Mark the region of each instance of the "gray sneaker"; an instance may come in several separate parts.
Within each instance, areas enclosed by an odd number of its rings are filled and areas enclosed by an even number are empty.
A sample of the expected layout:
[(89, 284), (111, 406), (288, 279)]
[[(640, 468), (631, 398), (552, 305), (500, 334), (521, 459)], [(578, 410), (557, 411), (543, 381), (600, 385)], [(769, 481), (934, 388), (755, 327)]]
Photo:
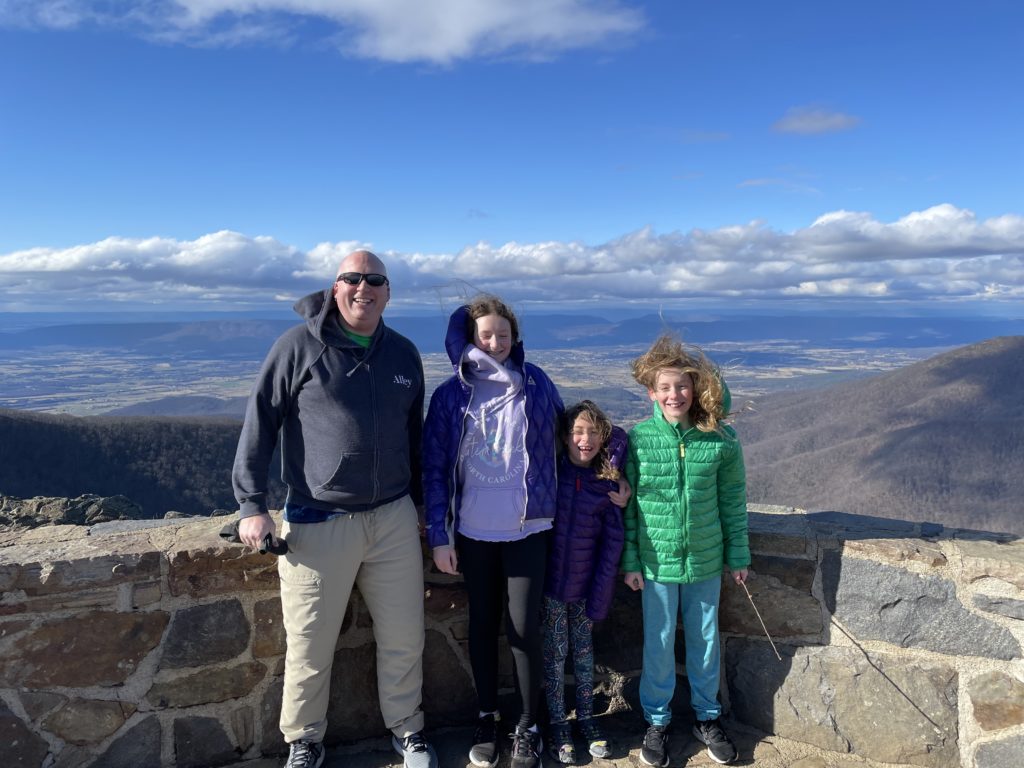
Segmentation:
[(318, 768), (323, 764), (325, 752), (322, 743), (308, 740), (299, 740), (290, 744), (290, 752), (284, 768)]
[(402, 739), (392, 735), (392, 744), (396, 752), (404, 757), (404, 768), (438, 768), (437, 756), (433, 748), (423, 737), (421, 732), (416, 732), (406, 736)]

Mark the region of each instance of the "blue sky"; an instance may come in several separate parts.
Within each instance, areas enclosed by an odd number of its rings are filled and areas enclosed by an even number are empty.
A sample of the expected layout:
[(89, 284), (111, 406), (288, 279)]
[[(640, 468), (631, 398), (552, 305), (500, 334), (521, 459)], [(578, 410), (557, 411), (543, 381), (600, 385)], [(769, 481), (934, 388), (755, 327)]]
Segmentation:
[(477, 288), (496, 291), (517, 302), (644, 304), (946, 306), (967, 313), (1017, 313), (1024, 286), (1024, 9), (1009, 0), (962, 2), (788, 2), (493, 0), (0, 0), (0, 310), (245, 309), (280, 307), (330, 281), (339, 258), (355, 247), (368, 246), (387, 258), (396, 304), (430, 303)]

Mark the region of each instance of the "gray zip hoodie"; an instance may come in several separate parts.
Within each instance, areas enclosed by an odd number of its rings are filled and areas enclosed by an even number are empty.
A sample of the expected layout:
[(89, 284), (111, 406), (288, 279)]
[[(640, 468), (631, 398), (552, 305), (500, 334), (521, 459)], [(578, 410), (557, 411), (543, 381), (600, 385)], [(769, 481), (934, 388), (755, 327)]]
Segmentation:
[(330, 288), (302, 298), (293, 308), (306, 322), (285, 332), (268, 352), (249, 400), (231, 477), (242, 518), (267, 512), (266, 491), (270, 460), (280, 434), (283, 481), (288, 485), (288, 502), (324, 512), (324, 520), (330, 513), (368, 510), (410, 493), (416, 505), (421, 503), (420, 460), (424, 390), (424, 376), (419, 352), (410, 341), (380, 322), (366, 350), (345, 334)]

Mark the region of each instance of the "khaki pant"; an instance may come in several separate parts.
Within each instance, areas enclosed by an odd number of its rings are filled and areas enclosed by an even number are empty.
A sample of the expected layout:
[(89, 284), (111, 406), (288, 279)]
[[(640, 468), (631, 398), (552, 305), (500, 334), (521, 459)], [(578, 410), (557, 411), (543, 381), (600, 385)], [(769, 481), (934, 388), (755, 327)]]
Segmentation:
[(335, 648), (353, 585), (357, 585), (371, 615), (377, 648), (377, 670), (380, 707), (386, 725), (398, 738), (423, 729), (421, 701), (424, 616), (423, 563), (415, 507), (408, 496), (370, 511), (343, 515), (321, 523), (283, 525), (290, 552), (279, 560), (283, 617), (287, 643), (280, 728), (288, 743), (302, 739), (322, 742), (326, 731), (332, 665)]

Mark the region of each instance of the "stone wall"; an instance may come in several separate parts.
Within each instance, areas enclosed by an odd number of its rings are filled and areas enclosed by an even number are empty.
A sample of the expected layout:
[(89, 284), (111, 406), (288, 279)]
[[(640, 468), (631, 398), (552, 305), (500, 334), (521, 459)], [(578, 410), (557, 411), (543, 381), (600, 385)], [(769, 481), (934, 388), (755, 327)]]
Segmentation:
[[(997, 536), (870, 518), (751, 506), (753, 562), (749, 590), (778, 651), (778, 659), (742, 587), (723, 582), (722, 628), (728, 689), (722, 691), (734, 719), (759, 730), (883, 764), (932, 768), (1018, 768), (1024, 761), (1024, 542)], [(0, 535), (0, 737), (7, 767), (58, 768), (221, 765), (284, 750), (277, 727), (284, 646), (274, 558), (224, 543), (216, 536), (223, 519), (56, 526)], [(424, 700), (430, 727), (469, 722), (476, 713), (466, 652), (465, 596), (459, 580), (425, 569), (427, 617)], [(356, 594), (338, 641), (327, 739), (330, 743), (379, 735), (384, 729), (376, 704), (374, 647), (369, 615)], [(635, 706), (642, 637), (638, 596), (621, 586), (613, 612), (595, 634), (600, 706), (615, 710)], [(503, 682), (510, 691), (510, 670), (506, 665)]]

